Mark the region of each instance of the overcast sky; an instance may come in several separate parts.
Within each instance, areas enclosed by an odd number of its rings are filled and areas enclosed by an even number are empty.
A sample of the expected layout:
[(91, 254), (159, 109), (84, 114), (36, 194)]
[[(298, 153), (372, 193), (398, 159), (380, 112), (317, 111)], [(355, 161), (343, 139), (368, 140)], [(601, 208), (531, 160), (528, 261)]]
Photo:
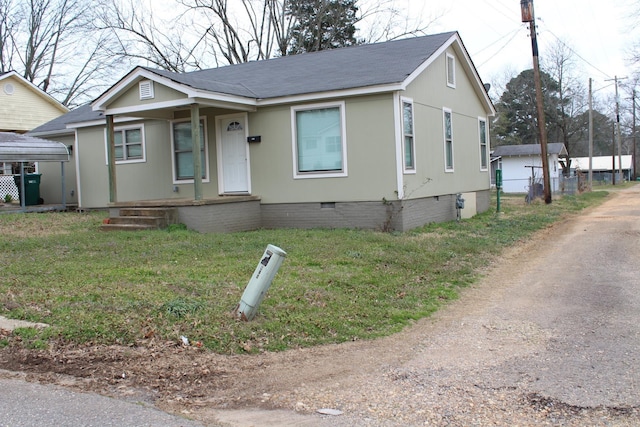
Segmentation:
[[(575, 52), (576, 67), (587, 86), (589, 77), (594, 78), (594, 89), (612, 87), (612, 83), (606, 81), (615, 77), (630, 77), (634, 67), (628, 63), (629, 49), (640, 37), (633, 27), (633, 21), (629, 16), (634, 0), (534, 0), (535, 13), (541, 59), (553, 44), (559, 39)], [(503, 70), (510, 68), (517, 72), (532, 67), (532, 54), (528, 26), (521, 22), (520, 0), (411, 0), (411, 14), (422, 12), (425, 18), (439, 12), (443, 13), (430, 28), (430, 32), (458, 30), (484, 82), (499, 80)]]

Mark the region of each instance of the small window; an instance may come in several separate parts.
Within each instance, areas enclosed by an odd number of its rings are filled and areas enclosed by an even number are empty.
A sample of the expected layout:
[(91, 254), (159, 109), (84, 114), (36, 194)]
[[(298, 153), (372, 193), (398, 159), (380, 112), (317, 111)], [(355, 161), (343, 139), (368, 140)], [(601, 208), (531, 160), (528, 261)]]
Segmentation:
[(142, 100), (149, 99), (153, 99), (154, 97), (154, 90), (153, 81), (149, 80), (144, 80), (139, 83), (139, 89), (140, 99)]
[(481, 117), (479, 120), (479, 132), (480, 154), (480, 166), (483, 171), (488, 170), (488, 145), (487, 140), (488, 142), (487, 131), (487, 121)]
[(406, 100), (402, 102), (403, 136), (404, 164), (404, 170), (415, 170), (415, 155), (414, 132), (414, 122), (413, 105), (411, 101)]
[[(191, 121), (172, 122), (172, 136), (174, 169), (174, 181), (194, 180), (193, 150), (191, 132)], [(200, 121), (200, 150), (202, 173), (202, 179), (206, 181), (207, 177), (208, 164), (207, 165), (205, 124), (203, 118)]]
[(243, 130), (243, 128), (241, 124), (239, 122), (235, 121), (229, 124), (227, 128), (227, 132), (235, 131), (239, 131)]
[(445, 109), (443, 110), (444, 122), (444, 138), (445, 160), (445, 171), (449, 172), (453, 172), (454, 168), (453, 142), (452, 123), (452, 114), (451, 110)]
[(344, 103), (337, 104), (323, 104), (312, 106), (303, 106), (292, 108), (292, 125), (295, 178), (309, 178), (346, 176), (346, 149), (344, 125)]
[[(116, 164), (143, 162), (145, 161), (145, 148), (144, 125), (139, 125), (135, 126), (131, 126), (114, 129), (114, 137), (115, 159)], [(108, 143), (105, 129), (105, 147), (108, 151)]]
[(455, 56), (448, 54), (446, 56), (446, 68), (447, 86), (454, 88), (456, 87), (456, 83), (455, 62)]

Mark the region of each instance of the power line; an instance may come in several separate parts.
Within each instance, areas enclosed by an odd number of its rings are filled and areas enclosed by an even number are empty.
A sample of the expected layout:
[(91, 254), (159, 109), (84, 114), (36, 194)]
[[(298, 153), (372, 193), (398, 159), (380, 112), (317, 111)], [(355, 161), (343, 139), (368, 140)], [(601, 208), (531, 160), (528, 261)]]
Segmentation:
[[(597, 71), (607, 78), (611, 79), (612, 77), (591, 63), (583, 57), (571, 47), (568, 45), (555, 34), (545, 25), (545, 30), (553, 36), (560, 43), (574, 54), (580, 59), (595, 70)], [(544, 21), (540, 19), (540, 21), (544, 23)]]
[[(494, 59), (495, 55), (499, 53), (506, 48), (507, 45), (510, 44), (519, 33), (520, 32), (520, 28), (519, 28), (511, 32), (511, 37), (497, 50), (495, 54), (491, 56), (486, 60), (479, 64), (477, 67), (481, 67), (481, 66)], [(504, 38), (500, 38), (488, 46), (484, 48), (480, 51), (475, 53), (476, 55), (483, 51), (492, 46), (499, 41), (503, 39)]]

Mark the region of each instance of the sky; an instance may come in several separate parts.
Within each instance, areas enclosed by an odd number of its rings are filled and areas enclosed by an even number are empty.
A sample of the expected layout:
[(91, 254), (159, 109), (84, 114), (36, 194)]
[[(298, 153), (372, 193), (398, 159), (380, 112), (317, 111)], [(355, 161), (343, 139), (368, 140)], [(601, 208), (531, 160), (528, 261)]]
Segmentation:
[[(575, 70), (577, 76), (587, 88), (589, 78), (593, 79), (594, 91), (612, 92), (615, 84), (609, 80), (619, 76), (621, 84), (625, 82), (624, 77), (632, 77), (633, 65), (628, 63), (629, 49), (636, 41), (640, 41), (640, 32), (634, 31), (633, 21), (629, 16), (633, 3), (640, 3), (636, 0), (533, 0), (541, 62), (552, 46), (560, 40), (574, 52)], [(487, 83), (503, 84), (505, 72), (512, 70), (516, 75), (521, 71), (532, 68), (532, 52), (529, 26), (521, 22), (520, 0), (408, 0), (410, 15), (420, 14), (424, 17), (439, 16), (429, 28), (428, 33), (457, 30), (483, 81)]]
[[(640, 29), (636, 32), (628, 13), (634, 9), (633, 4), (637, 4), (640, 11), (640, 0), (533, 0), (536, 18), (537, 36), (541, 62), (559, 40), (574, 52), (575, 70), (576, 77), (587, 87), (589, 78), (593, 79), (594, 94), (604, 96), (614, 93), (614, 77), (619, 77), (621, 85), (630, 82), (634, 68), (640, 70), (640, 64), (636, 67), (628, 63), (630, 49), (636, 42), (640, 43)], [(376, 4), (391, 5), (406, 14), (408, 20), (419, 20), (425, 23), (431, 22), (426, 30), (428, 34), (457, 30), (484, 83), (491, 83), (493, 87), (492, 97), (499, 97), (504, 86), (510, 78), (518, 75), (521, 71), (532, 68), (532, 52), (529, 25), (521, 22), (520, 0), (357, 0), (362, 11)], [(175, 0), (142, 0), (162, 15), (175, 13)], [(237, 0), (229, 0), (230, 6), (242, 4)], [(366, 28), (360, 28), (364, 35)]]

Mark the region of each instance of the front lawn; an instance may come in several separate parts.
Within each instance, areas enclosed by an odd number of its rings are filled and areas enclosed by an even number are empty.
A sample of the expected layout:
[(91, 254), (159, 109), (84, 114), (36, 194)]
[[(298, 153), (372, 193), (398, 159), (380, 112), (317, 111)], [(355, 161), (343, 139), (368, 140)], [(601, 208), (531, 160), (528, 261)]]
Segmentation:
[[(496, 215), (495, 208), (472, 219), (428, 226), (402, 234), (354, 230), (266, 230), (229, 234), (200, 234), (174, 227), (169, 231), (129, 232), (103, 232), (98, 228), (106, 213), (56, 213), (0, 215), (0, 316), (47, 323), (53, 326), (42, 331), (16, 330), (19, 339), (0, 338), (0, 346), (19, 345), (41, 349), (56, 341), (77, 343), (138, 345), (146, 340), (170, 340), (180, 342), (182, 335), (193, 343), (221, 353), (255, 352), (379, 337), (397, 332), (412, 321), (430, 315), (443, 304), (457, 297), (459, 289), (477, 280), (481, 269), (508, 247), (569, 214), (603, 201), (608, 193), (599, 191), (576, 196), (558, 198), (549, 206), (537, 202), (527, 206), (522, 197), (502, 196), (502, 214)], [(231, 314), (268, 243), (281, 247), (288, 254), (253, 322), (240, 322)]]

